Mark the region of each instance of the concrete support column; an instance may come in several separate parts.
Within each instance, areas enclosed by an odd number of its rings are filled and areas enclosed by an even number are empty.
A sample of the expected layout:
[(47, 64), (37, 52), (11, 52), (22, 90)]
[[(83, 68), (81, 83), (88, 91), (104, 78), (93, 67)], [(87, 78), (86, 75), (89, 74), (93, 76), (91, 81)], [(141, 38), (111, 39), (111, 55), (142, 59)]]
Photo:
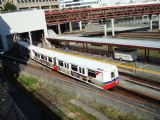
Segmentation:
[(149, 18), (150, 18), (150, 30), (152, 31), (153, 30), (152, 21), (153, 23), (152, 16), (151, 14)]
[(83, 45), (83, 49), (85, 49), (85, 45), (86, 44), (82, 43)]
[(91, 29), (92, 23), (92, 21), (89, 21), (88, 24)]
[(145, 49), (145, 65), (149, 60), (149, 55), (150, 57), (149, 52), (150, 54), (149, 50), (150, 49)]
[(111, 21), (112, 33), (113, 38), (115, 36), (114, 23), (114, 19), (112, 17)]
[(103, 25), (104, 29), (104, 35), (106, 38), (107, 34), (107, 25)]
[(58, 25), (58, 33), (60, 36), (61, 32), (61, 28), (59, 23)]
[(42, 36), (42, 40), (43, 38), (45, 42), (47, 42), (46, 37), (48, 37), (48, 34), (47, 29), (45, 29), (43, 30), (44, 34)]
[(49, 11), (51, 12), (52, 11), (51, 4), (49, 7)]
[(32, 44), (32, 38), (30, 30), (28, 33), (29, 37), (29, 41), (32, 46), (33, 42)]
[(72, 24), (73, 23), (69, 22), (69, 29), (71, 33), (72, 31)]
[(80, 31), (82, 31), (82, 21), (80, 21), (79, 24)]
[(88, 44), (86, 42), (86, 51), (89, 52)]
[(158, 30), (160, 30), (160, 13), (158, 16)]

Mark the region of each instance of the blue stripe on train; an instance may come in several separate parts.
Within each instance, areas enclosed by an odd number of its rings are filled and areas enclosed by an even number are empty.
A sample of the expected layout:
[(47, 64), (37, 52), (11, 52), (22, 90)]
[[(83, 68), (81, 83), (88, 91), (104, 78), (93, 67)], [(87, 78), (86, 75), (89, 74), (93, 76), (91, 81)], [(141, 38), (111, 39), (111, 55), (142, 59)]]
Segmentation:
[(102, 84), (108, 84), (113, 82), (117, 80), (119, 77), (116, 78), (111, 81), (105, 82)]

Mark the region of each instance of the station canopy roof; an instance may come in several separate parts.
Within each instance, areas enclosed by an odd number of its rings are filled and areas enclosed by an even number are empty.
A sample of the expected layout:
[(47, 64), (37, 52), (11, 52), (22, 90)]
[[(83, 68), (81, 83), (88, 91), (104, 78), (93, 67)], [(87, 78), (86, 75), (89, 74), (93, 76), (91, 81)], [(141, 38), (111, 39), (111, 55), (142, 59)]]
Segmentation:
[(101, 38), (95, 37), (84, 37), (68, 36), (62, 36), (59, 35), (55, 36), (50, 36), (46, 38), (50, 40), (55, 40), (60, 42), (63, 41), (73, 42), (86, 43), (93, 43), (103, 45), (101, 44), (105, 45), (109, 45), (118, 46), (127, 47), (142, 48), (156, 50), (160, 50), (160, 40), (154, 40), (138, 39), (131, 39), (117, 38), (105, 37)]

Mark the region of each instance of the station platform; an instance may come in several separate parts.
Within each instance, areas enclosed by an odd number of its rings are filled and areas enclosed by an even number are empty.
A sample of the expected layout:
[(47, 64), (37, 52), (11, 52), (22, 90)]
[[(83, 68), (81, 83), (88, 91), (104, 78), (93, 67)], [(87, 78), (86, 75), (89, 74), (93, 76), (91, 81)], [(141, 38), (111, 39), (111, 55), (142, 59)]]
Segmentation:
[[(62, 33), (65, 35), (78, 36), (92, 36), (101, 35), (103, 34), (104, 36), (104, 29), (103, 25), (106, 25), (104, 24), (94, 23), (90, 25), (89, 24), (87, 25), (86, 26), (82, 31), (78, 30), (75, 30), (71, 32), (66, 32)], [(117, 33), (123, 32), (138, 31), (144, 31), (144, 30), (146, 31), (150, 29), (149, 23), (147, 23), (147, 24), (140, 20), (138, 21), (135, 22), (137, 23), (132, 22), (118, 23), (115, 24), (114, 32), (115, 31)], [(112, 32), (112, 28), (111, 25), (108, 25), (106, 29), (107, 31), (107, 33), (111, 33)], [(155, 25), (157, 24), (153, 23), (153, 29), (157, 26)]]

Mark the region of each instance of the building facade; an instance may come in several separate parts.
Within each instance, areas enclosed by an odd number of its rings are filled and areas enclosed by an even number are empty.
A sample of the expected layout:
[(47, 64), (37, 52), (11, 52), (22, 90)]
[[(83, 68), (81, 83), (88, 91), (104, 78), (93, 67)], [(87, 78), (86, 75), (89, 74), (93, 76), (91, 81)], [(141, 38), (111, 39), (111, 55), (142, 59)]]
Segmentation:
[(96, 4), (98, 0), (61, 0), (59, 1), (60, 5), (60, 9), (73, 9), (78, 8), (76, 9), (81, 8), (87, 8), (91, 7), (92, 4)]
[(160, 0), (59, 0), (60, 8), (61, 10), (66, 9), (71, 9), (86, 8), (91, 8), (89, 7), (94, 8), (108, 6), (122, 5), (135, 4), (143, 4), (148, 3), (146, 4), (153, 3), (160, 3)]
[(35, 8), (40, 9), (44, 9), (46, 11), (52, 11), (59, 10), (59, 1), (57, 0), (0, 0), (0, 9), (2, 9), (4, 4), (8, 1), (9, 2), (13, 3), (17, 8), (18, 10), (23, 9), (31, 9)]
[(45, 14), (44, 10), (39, 10), (35, 9), (35, 10), (15, 11), (17, 12), (0, 13), (0, 43), (4, 46), (0, 46), (2, 50), (3, 49), (7, 51), (10, 48), (12, 48), (14, 42), (15, 42), (18, 40), (27, 40), (31, 44), (35, 42), (35, 40), (37, 40), (41, 41), (43, 39), (45, 42), (47, 35), (48, 37), (47, 27), (46, 23)]

